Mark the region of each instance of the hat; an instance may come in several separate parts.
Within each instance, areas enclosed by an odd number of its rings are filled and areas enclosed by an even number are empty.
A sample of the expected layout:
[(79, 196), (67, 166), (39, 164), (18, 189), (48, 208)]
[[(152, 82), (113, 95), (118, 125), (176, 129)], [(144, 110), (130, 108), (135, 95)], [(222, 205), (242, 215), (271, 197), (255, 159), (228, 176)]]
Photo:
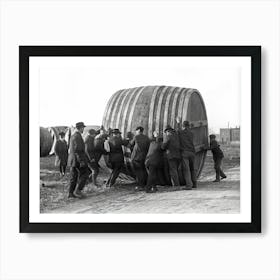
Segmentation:
[(139, 126), (135, 129), (136, 131), (139, 130), (142, 132), (144, 131), (144, 128), (141, 126)]
[(76, 126), (75, 124), (76, 128), (86, 127), (83, 122), (78, 122), (77, 124), (76, 122)]
[(164, 132), (171, 131), (174, 129), (169, 125), (167, 125), (164, 131)]
[(126, 135), (127, 137), (128, 138), (133, 138), (133, 134), (130, 130), (129, 133), (128, 131)]
[(216, 135), (214, 134), (209, 135), (210, 138), (216, 138)]
[(65, 132), (62, 131), (60, 132), (59, 133), (60, 136), (65, 136)]
[(183, 123), (183, 127), (190, 127), (190, 125), (189, 121), (184, 121)]
[(97, 134), (97, 131), (94, 129), (90, 129), (88, 132), (90, 135), (95, 134)]
[(118, 129), (114, 129), (110, 132), (113, 134), (121, 134), (120, 130)]

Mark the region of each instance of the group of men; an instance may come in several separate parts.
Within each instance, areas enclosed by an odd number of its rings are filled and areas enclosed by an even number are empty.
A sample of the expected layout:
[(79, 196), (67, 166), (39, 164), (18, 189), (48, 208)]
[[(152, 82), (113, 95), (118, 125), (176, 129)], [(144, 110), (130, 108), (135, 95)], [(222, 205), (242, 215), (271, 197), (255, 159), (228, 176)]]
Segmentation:
[[(85, 126), (83, 122), (76, 123), (76, 130), (70, 139), (68, 156), (68, 147), (64, 138), (65, 134), (60, 132), (60, 138), (55, 145), (56, 163), (60, 169), (61, 176), (65, 175), (67, 161), (70, 168), (69, 198), (82, 198), (84, 195), (82, 191), (84, 188), (87, 180), (91, 180), (94, 185), (98, 186), (97, 178), (99, 173), (99, 160), (103, 154), (107, 159), (107, 163), (112, 170), (110, 175), (106, 183), (106, 187), (112, 187), (124, 167), (124, 146), (131, 150), (130, 164), (137, 181), (137, 190), (146, 190), (146, 192), (157, 192), (157, 185), (181, 186), (184, 185), (184, 189), (189, 190), (197, 187), (197, 177), (195, 167), (195, 150), (192, 132), (188, 121), (183, 121), (181, 129), (179, 126), (180, 120), (176, 119), (178, 129), (167, 126), (164, 131), (163, 137), (160, 137), (157, 131), (154, 130), (152, 140), (144, 133), (144, 128), (140, 126), (135, 129), (135, 136), (130, 132), (123, 138), (119, 129), (110, 129), (107, 131), (102, 127), (97, 131), (93, 129), (88, 130), (88, 134), (84, 141), (82, 136)], [(205, 149), (212, 150), (216, 173), (215, 183), (226, 177), (221, 168), (223, 153), (219, 147), (214, 135), (210, 135), (210, 147)]]

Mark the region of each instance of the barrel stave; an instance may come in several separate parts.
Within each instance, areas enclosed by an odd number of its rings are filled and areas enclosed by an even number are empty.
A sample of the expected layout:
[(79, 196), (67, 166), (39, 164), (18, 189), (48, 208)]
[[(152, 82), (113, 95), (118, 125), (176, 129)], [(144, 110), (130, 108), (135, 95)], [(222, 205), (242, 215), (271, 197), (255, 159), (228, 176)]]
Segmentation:
[(119, 128), (124, 136), (130, 131), (133, 132), (138, 125), (144, 127), (144, 133), (151, 137), (154, 130), (158, 131), (162, 135), (164, 130), (167, 125), (175, 126), (176, 117), (179, 116), (182, 121), (187, 120), (194, 126), (190, 128), (194, 134), (194, 143), (197, 149), (196, 158), (196, 164), (197, 174), (199, 175), (202, 169), (205, 158), (206, 152), (200, 150), (208, 144), (208, 131), (207, 116), (203, 100), (198, 90), (185, 88), (164, 86), (146, 86), (142, 87), (121, 90), (115, 93), (108, 103), (103, 118), (103, 125), (107, 128)]

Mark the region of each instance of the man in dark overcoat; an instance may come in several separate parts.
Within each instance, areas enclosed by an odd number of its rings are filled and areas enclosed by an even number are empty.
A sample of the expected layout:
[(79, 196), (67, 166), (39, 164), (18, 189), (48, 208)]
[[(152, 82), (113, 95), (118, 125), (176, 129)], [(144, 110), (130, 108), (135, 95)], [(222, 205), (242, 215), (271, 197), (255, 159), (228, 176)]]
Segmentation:
[(58, 166), (59, 168), (60, 173), (61, 177), (65, 175), (66, 171), (67, 162), (68, 158), (68, 146), (66, 141), (65, 140), (65, 134), (64, 132), (60, 132), (59, 134), (59, 138), (56, 142), (54, 149), (54, 152), (56, 156), (55, 159), (55, 166)]
[(88, 158), (85, 152), (85, 145), (82, 136), (83, 131), (85, 126), (83, 122), (77, 122), (76, 125), (76, 130), (70, 139), (69, 152), (68, 164), (70, 167), (70, 177), (69, 198), (76, 198), (74, 197), (82, 198), (83, 196), (82, 191), (86, 183), (89, 174), (88, 163)]
[[(180, 147), (182, 158), (182, 166), (183, 176), (185, 180), (186, 186), (185, 190), (186, 189), (190, 189), (198, 187), (197, 186), (197, 180), (195, 166), (195, 149), (194, 145), (193, 134), (191, 130), (190, 129), (190, 125), (188, 121), (184, 121), (182, 125), (182, 129), (178, 129), (177, 133), (178, 133), (179, 138), (180, 142)], [(178, 119), (177, 122), (179, 121)]]
[(164, 177), (164, 158), (163, 154), (164, 154), (163, 150), (161, 149), (161, 145), (163, 140), (161, 136), (160, 138), (158, 134), (155, 130), (153, 133), (153, 137), (150, 143), (149, 149), (146, 157), (145, 164), (146, 167), (148, 171), (148, 177), (146, 187), (146, 192), (153, 192), (158, 190), (156, 186), (157, 184), (164, 185), (165, 185)]
[(131, 160), (132, 164), (136, 177), (137, 182), (139, 186), (137, 186), (142, 188), (146, 185), (147, 179), (147, 172), (145, 166), (145, 161), (147, 153), (149, 148), (150, 142), (149, 137), (143, 134), (144, 130), (144, 128), (140, 126), (136, 128), (134, 138), (130, 141), (130, 145), (132, 149)]
[(173, 129), (169, 126), (168, 125), (164, 131), (164, 136), (162, 145), (162, 149), (166, 151), (166, 157), (168, 161), (169, 169), (169, 171), (171, 179), (172, 186), (178, 186), (180, 185), (179, 176), (179, 167), (181, 159), (179, 138), (175, 130)]
[(209, 136), (210, 140), (210, 145), (209, 150), (211, 150), (213, 155), (214, 164), (214, 168), (216, 173), (216, 179), (212, 182), (220, 182), (221, 179), (224, 179), (228, 176), (226, 176), (221, 168), (223, 157), (224, 159), (224, 155), (221, 149), (220, 150), (220, 146), (216, 140), (216, 136), (213, 134), (212, 134)]
[(112, 171), (110, 176), (108, 180), (107, 179), (106, 187), (112, 187), (115, 183), (115, 182), (121, 171), (124, 165), (124, 157), (123, 150), (122, 146), (127, 146), (129, 142), (129, 140), (127, 139), (123, 139), (121, 136), (121, 132), (117, 129), (113, 129), (111, 132), (111, 136), (110, 136), (108, 141), (110, 149), (109, 156), (109, 161), (111, 168), (112, 166)]

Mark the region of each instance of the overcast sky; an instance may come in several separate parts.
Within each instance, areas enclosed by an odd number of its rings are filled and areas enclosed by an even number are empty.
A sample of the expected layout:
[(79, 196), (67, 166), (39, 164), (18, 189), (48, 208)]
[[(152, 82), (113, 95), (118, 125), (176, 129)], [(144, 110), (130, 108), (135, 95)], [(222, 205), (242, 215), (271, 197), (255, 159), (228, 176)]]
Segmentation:
[(39, 66), (38, 76), (39, 82), (40, 110), (40, 126), (74, 125), (77, 121), (83, 121), (87, 125), (101, 125), (105, 107), (111, 95), (119, 89), (141, 86), (154, 85), (162, 85), (195, 88), (199, 90), (204, 100), (207, 112), (209, 127), (218, 133), (220, 128), (227, 127), (229, 122), (230, 127), (240, 126), (240, 68), (235, 58), (213, 57), (202, 58), (188, 57), (110, 57), (44, 57), (37, 61)]

